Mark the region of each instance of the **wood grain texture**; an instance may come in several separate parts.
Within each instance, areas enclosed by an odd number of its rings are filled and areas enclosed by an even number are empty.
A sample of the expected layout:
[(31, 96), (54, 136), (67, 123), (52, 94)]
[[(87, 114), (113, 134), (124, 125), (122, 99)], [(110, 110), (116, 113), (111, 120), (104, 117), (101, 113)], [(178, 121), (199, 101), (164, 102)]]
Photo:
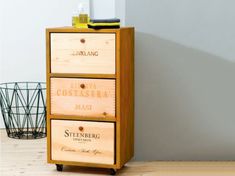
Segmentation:
[(56, 119), (69, 120), (79, 120), (94, 121), (99, 121), (112, 122), (116, 122), (116, 117), (93, 117), (87, 116), (84, 118), (83, 116), (71, 115), (50, 115), (50, 118)]
[(93, 74), (91, 73), (98, 74), (115, 74), (115, 34), (110, 34), (112, 33), (106, 34), (94, 33), (90, 34), (84, 33), (51, 33), (50, 35), (51, 43), (50, 41), (51, 53), (51, 73), (86, 73)]
[(120, 84), (120, 29), (116, 34), (116, 50), (117, 48), (116, 57), (116, 119), (117, 117), (116, 126), (116, 162), (117, 168), (122, 168), (120, 159), (121, 147), (120, 145), (121, 141), (120, 134), (122, 129), (120, 127), (121, 109), (120, 110), (121, 105), (120, 98), (121, 100), (120, 89), (121, 91)]
[(119, 69), (120, 73), (119, 73), (118, 77), (120, 80), (120, 123), (120, 134), (119, 139), (120, 137), (120, 144), (119, 142), (120, 148), (120, 168), (128, 161), (134, 156), (134, 28), (128, 28), (130, 29), (125, 28), (127, 29), (121, 29), (120, 32), (120, 55), (119, 59), (120, 59)]
[(95, 117), (115, 117), (115, 80), (107, 79), (91, 79), (69, 78), (51, 78), (51, 114), (56, 115), (56, 114), (65, 115), (71, 115), (84, 116), (84, 119), (86, 116)]
[[(12, 139), (7, 137), (5, 129), (0, 129), (0, 157), (0, 175), (5, 176), (79, 176), (92, 176), (109, 175), (110, 171), (106, 169), (91, 168), (87, 167), (68, 166), (64, 166), (63, 172), (57, 172), (54, 164), (48, 165), (46, 158), (46, 138), (34, 140), (20, 140)], [(156, 161), (148, 162), (141, 161), (137, 162), (132, 161), (127, 163), (123, 169), (118, 171), (116, 175), (127, 176), (234, 176), (235, 172), (235, 162), (160, 162)], [(92, 164), (76, 163), (72, 164), (83, 166), (95, 166)], [(96, 164), (95, 165), (100, 167), (105, 166), (110, 167), (107, 165), (100, 165)]]
[[(51, 98), (50, 93), (50, 71), (51, 73), (50, 66), (50, 34), (48, 30), (46, 30), (46, 92), (47, 98), (45, 99), (47, 99), (46, 103), (47, 109), (46, 114), (47, 120), (46, 118), (47, 126), (47, 136), (50, 136), (50, 127), (49, 123), (50, 124), (49, 118), (50, 113), (49, 113), (51, 110), (50, 102)], [(47, 149), (48, 147), (47, 153), (47, 157), (49, 163), (50, 160), (51, 151), (50, 148), (50, 137), (48, 137), (47, 140)]]
[[(56, 116), (56, 118), (49, 116), (47, 120), (47, 127), (49, 131), (50, 129), (49, 134), (51, 135), (47, 135), (47, 162), (51, 164), (59, 164), (71, 166), (91, 167), (96, 168), (112, 168), (116, 169), (116, 164), (103, 164), (99, 163), (85, 162), (72, 161), (58, 160), (53, 160), (52, 157), (52, 149), (51, 151), (52, 145), (52, 140), (51, 129), (52, 131), (51, 125), (51, 121), (54, 120), (72, 120), (76, 121), (79, 119), (74, 116), (75, 117), (60, 119), (60, 118)], [(49, 149), (48, 147), (49, 145)]]
[(51, 142), (52, 160), (67, 161), (81, 162), (85, 162), (101, 164), (114, 164), (114, 123), (104, 122), (92, 122), (84, 121), (62, 120), (51, 120)]
[(111, 79), (115, 79), (116, 77), (116, 75), (114, 74), (83, 74), (75, 73), (77, 74), (69, 73), (50, 73), (49, 77), (50, 75), (50, 77), (61, 78), (101, 78), (106, 79), (110, 78)]
[[(88, 28), (76, 28), (68, 26), (64, 26), (66, 27), (61, 27), (47, 28), (47, 32), (52, 33), (56, 32), (61, 33), (61, 32), (64, 33), (68, 33), (66, 32), (73, 33), (115, 33), (119, 31), (120, 29), (114, 29), (116, 28), (110, 29), (99, 29), (99, 30)], [(127, 28), (129, 29), (130, 27), (121, 27), (121, 29), (126, 29)]]

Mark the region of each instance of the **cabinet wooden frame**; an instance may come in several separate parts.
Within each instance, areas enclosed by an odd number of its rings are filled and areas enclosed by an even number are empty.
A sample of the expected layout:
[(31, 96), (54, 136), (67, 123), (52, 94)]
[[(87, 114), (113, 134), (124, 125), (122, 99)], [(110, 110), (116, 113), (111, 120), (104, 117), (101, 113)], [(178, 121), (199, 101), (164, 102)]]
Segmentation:
[[(50, 28), (46, 29), (46, 56), (47, 60), (46, 64), (47, 74), (47, 134), (47, 157), (48, 163), (93, 167), (108, 168), (119, 169), (134, 156), (134, 27), (125, 27), (118, 29), (103, 29), (99, 30), (87, 29), (80, 29), (69, 27), (63, 27), (61, 28)], [(102, 164), (86, 163), (63, 161), (55, 161), (51, 159), (51, 119), (83, 120), (86, 121), (88, 120), (93, 121), (108, 122), (112, 122), (116, 123), (115, 134), (115, 164), (111, 165)], [(114, 33), (116, 37), (115, 42), (116, 47), (115, 50), (115, 60), (116, 74), (101, 74), (63, 73), (51, 73), (50, 50), (50, 33)], [(109, 79), (111, 78), (116, 80), (116, 97), (115, 101), (116, 105), (116, 117), (107, 119), (105, 118), (81, 117), (73, 115), (72, 116), (68, 115), (51, 115), (50, 88), (50, 78), (96, 78)]]

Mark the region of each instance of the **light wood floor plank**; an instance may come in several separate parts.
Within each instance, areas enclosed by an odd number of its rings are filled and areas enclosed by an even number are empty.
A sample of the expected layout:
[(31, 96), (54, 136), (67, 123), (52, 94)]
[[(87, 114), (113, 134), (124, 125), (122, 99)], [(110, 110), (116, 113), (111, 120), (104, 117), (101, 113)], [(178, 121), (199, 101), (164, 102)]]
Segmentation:
[[(68, 166), (65, 166), (63, 172), (57, 172), (54, 165), (47, 164), (46, 159), (46, 139), (28, 140), (20, 140), (8, 138), (6, 134), (5, 130), (0, 130), (1, 137), (0, 140), (0, 170), (1, 176), (73, 176), (108, 175), (109, 171), (104, 169), (84, 168)], [(129, 162), (123, 169), (119, 171), (117, 175), (130, 176), (235, 176), (235, 162)]]

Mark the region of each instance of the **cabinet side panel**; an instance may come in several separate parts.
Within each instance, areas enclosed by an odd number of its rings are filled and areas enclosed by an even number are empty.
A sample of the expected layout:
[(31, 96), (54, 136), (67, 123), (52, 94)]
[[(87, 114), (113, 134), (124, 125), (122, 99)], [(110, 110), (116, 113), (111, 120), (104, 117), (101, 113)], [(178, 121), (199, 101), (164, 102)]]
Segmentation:
[(120, 44), (121, 48), (120, 50), (121, 54), (120, 61), (120, 82), (121, 98), (120, 103), (121, 109), (120, 126), (121, 130), (120, 137), (121, 137), (120, 141), (120, 145), (121, 149), (120, 158), (121, 166), (123, 165), (133, 157), (134, 153), (134, 28), (129, 28), (127, 29), (121, 29), (121, 33)]
[(46, 114), (47, 120), (47, 160), (49, 164), (51, 162), (51, 158), (50, 143), (50, 124), (49, 120), (50, 104), (50, 75), (49, 77), (50, 73), (50, 33), (48, 29), (46, 31), (46, 84), (47, 100), (46, 102), (47, 106), (47, 110)]

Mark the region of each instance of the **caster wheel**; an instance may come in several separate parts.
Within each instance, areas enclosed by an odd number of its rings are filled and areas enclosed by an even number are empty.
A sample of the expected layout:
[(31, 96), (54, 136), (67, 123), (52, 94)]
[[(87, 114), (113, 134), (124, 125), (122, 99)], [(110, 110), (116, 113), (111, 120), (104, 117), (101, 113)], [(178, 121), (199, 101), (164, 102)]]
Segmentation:
[(56, 164), (56, 167), (57, 171), (58, 171), (62, 172), (63, 170), (63, 165), (59, 164)]
[(114, 169), (110, 169), (111, 172), (110, 175), (116, 175), (116, 170)]

